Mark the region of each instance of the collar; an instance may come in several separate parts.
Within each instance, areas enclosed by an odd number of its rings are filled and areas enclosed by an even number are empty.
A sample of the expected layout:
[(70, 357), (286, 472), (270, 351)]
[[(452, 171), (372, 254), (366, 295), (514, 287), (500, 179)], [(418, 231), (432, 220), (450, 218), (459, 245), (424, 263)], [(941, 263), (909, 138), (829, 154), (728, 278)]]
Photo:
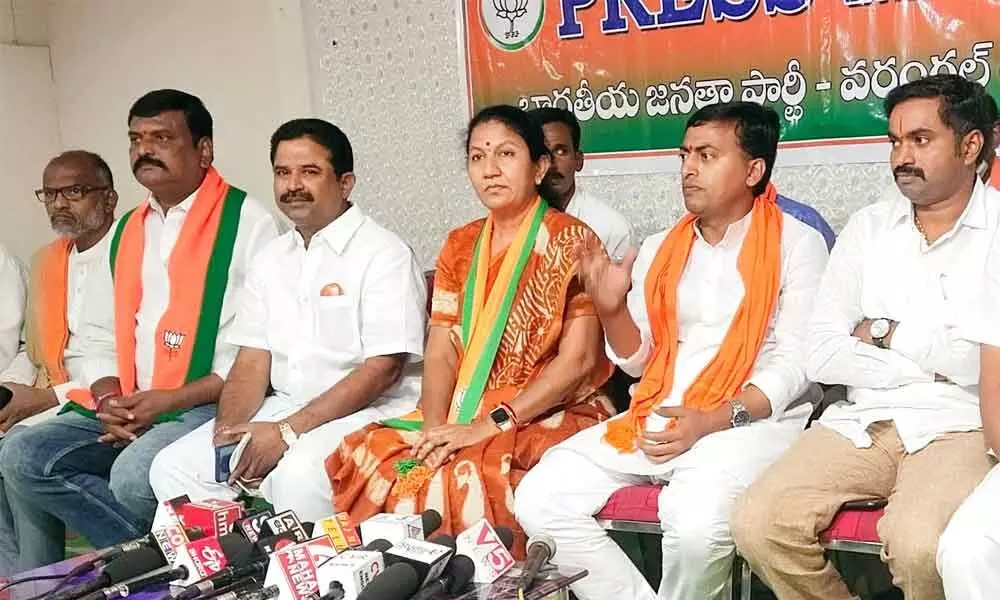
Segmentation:
[[(740, 247), (749, 229), (752, 217), (752, 209), (739, 220), (730, 224), (719, 243), (713, 246), (719, 248)], [(709, 243), (704, 239), (698, 223), (696, 220), (694, 229), (697, 239), (707, 244)]]
[[(364, 222), (366, 217), (362, 211), (357, 206), (352, 204), (348, 209), (330, 223), (316, 233), (313, 237), (311, 243), (321, 240), (329, 246), (338, 254), (343, 254), (347, 245)], [(292, 243), (294, 248), (305, 248), (304, 238), (297, 230), (293, 230)]]
[(106, 247), (106, 242), (110, 239), (118, 224), (118, 221), (113, 221), (111, 226), (102, 238), (90, 248), (84, 251), (79, 251), (75, 242), (72, 246), (71, 251), (71, 256), (75, 256), (77, 260), (86, 262), (90, 261), (93, 257), (98, 256), (103, 254), (102, 249)]
[[(959, 217), (949, 233), (956, 231), (962, 227), (967, 227), (975, 229), (985, 229), (989, 226), (985, 201), (986, 186), (977, 176), (972, 194), (963, 212)], [(897, 227), (903, 224), (911, 224), (915, 228), (912, 204), (899, 190), (893, 183), (892, 189), (887, 190), (887, 194), (891, 194), (891, 209), (889, 215), (889, 228)]]
[(152, 194), (148, 197), (147, 206), (147, 213), (152, 210), (165, 219), (166, 212), (175, 211), (186, 214), (192, 206), (197, 195), (200, 190), (200, 186), (194, 191), (179, 204), (165, 211), (157, 200)]

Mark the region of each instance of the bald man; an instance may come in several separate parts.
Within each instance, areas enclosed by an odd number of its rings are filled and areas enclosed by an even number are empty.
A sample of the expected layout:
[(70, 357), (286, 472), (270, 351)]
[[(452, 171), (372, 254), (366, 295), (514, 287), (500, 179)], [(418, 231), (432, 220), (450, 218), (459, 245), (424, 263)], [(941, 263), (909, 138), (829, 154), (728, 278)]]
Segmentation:
[[(86, 292), (94, 269), (107, 269), (107, 246), (117, 201), (112, 174), (106, 162), (96, 154), (84, 151), (70, 151), (53, 158), (44, 169), (41, 188), (34, 193), (44, 207), (57, 239), (37, 252), (32, 262), (27, 311), (27, 343), (0, 376), (0, 384), (14, 392), (10, 403), (0, 410), (0, 435), (4, 436), (13, 429), (30, 426), (56, 415), (75, 393), (86, 393), (91, 383), (83, 363), (84, 357), (95, 352), (97, 342), (86, 334), (81, 317), (85, 303), (112, 302), (112, 298), (96, 298)], [(8, 492), (0, 478), (0, 577), (21, 570), (15, 540), (20, 539), (22, 546), (35, 538), (36, 528), (62, 528), (57, 521), (40, 523), (12, 514), (7, 498)]]

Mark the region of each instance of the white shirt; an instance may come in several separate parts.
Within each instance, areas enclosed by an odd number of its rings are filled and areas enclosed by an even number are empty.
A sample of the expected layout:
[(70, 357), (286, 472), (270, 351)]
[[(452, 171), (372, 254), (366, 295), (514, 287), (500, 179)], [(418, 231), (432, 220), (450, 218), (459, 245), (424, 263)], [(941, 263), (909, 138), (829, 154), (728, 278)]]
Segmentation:
[(307, 249), (300, 233), (291, 230), (264, 248), (250, 271), (234, 329), (227, 339), (231, 345), (267, 350), (271, 356), (270, 380), (276, 394), (302, 407), (340, 381), (369, 358), (394, 354), (410, 354), (409, 364), (399, 382), (371, 406), (393, 407), (387, 417), (399, 416), (400, 401), (415, 407), (420, 388), (419, 362), (423, 355), (426, 320), (426, 282), (410, 248), (398, 237), (362, 213), (358, 207), (352, 207), (312, 237)]
[(604, 245), (608, 255), (614, 258), (623, 258), (633, 243), (635, 236), (633, 229), (629, 221), (620, 213), (582, 188), (578, 183), (574, 194), (565, 209), (566, 213), (582, 221), (592, 229)]
[[(144, 224), (145, 245), (142, 266), (142, 298), (136, 317), (136, 385), (139, 390), (147, 390), (151, 388), (157, 339), (155, 333), (158, 323), (166, 311), (169, 300), (169, 261), (184, 222), (197, 194), (197, 190), (183, 201), (165, 212), (152, 196)], [(239, 291), (243, 288), (246, 275), (255, 256), (266, 244), (278, 237), (280, 230), (274, 215), (255, 200), (248, 196), (243, 203), (229, 271), (227, 288), (224, 293), (212, 371), (224, 380), (235, 359), (238, 349), (226, 341), (235, 319)], [(114, 339), (113, 285), (109, 266), (100, 277), (100, 291), (95, 292), (108, 299), (105, 303), (92, 306), (89, 302), (86, 316), (87, 326), (95, 329), (90, 334), (103, 339)], [(93, 372), (103, 368), (105, 376), (117, 376), (116, 358), (113, 352), (97, 354), (88, 357), (88, 368)]]
[[(978, 402), (979, 347), (964, 334), (969, 317), (982, 305), (987, 258), (1000, 222), (1000, 196), (977, 180), (973, 195), (954, 227), (929, 247), (914, 224), (910, 202), (893, 186), (882, 200), (855, 213), (839, 237), (821, 285), (809, 331), (807, 373), (818, 382), (848, 385), (847, 401), (828, 407), (819, 421), (850, 439), (858, 447), (869, 447), (872, 441), (865, 430), (873, 422), (892, 420), (908, 453), (915, 452), (943, 433), (980, 429), (981, 423)], [(888, 349), (879, 349), (852, 336), (853, 329), (863, 318), (884, 318), (899, 322)], [(935, 382), (935, 373), (947, 377), (951, 382)]]
[[(52, 387), (60, 404), (67, 402), (66, 394), (72, 389), (87, 388), (97, 379), (105, 375), (101, 368), (95, 373), (88, 373), (85, 357), (92, 353), (105, 354), (113, 349), (106, 346), (107, 340), (93, 339), (84, 334), (83, 317), (86, 303), (106, 303), (107, 299), (88, 294), (88, 284), (102, 276), (96, 271), (109, 269), (107, 252), (114, 226), (96, 245), (80, 253), (74, 245), (70, 251), (67, 270), (67, 322), (69, 335), (63, 355), (63, 365), (70, 380)], [(34, 385), (37, 373), (26, 351), (22, 350), (8, 369), (0, 377), (1, 381)]]
[[(826, 244), (820, 232), (785, 214), (781, 239), (781, 279), (778, 304), (747, 384), (756, 386), (770, 401), (772, 421), (800, 421), (803, 427), (820, 392), (806, 380), (801, 343), (819, 282), (828, 257)], [(657, 407), (682, 406), (685, 391), (717, 353), (746, 291), (736, 262), (752, 221), (749, 213), (743, 219), (730, 225), (721, 241), (712, 247), (698, 231), (677, 291), (679, 343), (671, 392)], [(644, 284), (656, 254), (669, 232), (663, 231), (648, 238), (643, 242), (633, 269), (632, 286), (627, 298), (628, 309), (641, 334), (640, 348), (630, 357), (618, 357), (609, 345), (605, 349), (610, 359), (632, 376), (639, 377), (652, 354), (653, 340), (645, 296)], [(653, 463), (641, 452), (622, 454), (607, 444), (591, 442), (586, 454), (605, 468), (625, 473), (652, 474), (670, 467)], [(663, 431), (667, 418), (652, 413), (647, 419), (646, 430)], [(603, 436), (605, 427), (597, 426), (594, 436)]]
[(5, 370), (14, 359), (18, 352), (24, 319), (27, 292), (24, 272), (19, 262), (4, 246), (0, 245), (0, 371)]

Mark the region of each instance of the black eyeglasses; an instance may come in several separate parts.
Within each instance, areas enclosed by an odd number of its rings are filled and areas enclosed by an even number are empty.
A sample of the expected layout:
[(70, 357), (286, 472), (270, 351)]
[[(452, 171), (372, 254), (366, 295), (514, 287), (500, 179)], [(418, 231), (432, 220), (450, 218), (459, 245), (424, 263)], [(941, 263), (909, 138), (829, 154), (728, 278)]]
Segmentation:
[(95, 191), (102, 191), (110, 189), (109, 186), (94, 187), (85, 185), (73, 185), (60, 188), (43, 188), (35, 191), (36, 198), (41, 202), (47, 204), (53, 203), (60, 194), (68, 201), (74, 202), (80, 200), (85, 196)]

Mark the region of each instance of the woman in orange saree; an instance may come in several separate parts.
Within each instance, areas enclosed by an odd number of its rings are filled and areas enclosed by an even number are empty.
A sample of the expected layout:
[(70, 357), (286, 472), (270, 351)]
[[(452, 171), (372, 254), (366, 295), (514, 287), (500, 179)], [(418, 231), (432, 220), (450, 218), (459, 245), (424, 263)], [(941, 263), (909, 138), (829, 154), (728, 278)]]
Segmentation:
[(600, 243), (585, 224), (547, 205), (541, 183), (550, 165), (541, 126), (528, 114), (511, 106), (485, 108), (471, 121), (466, 142), (468, 175), (489, 215), (450, 232), (437, 261), (419, 410), (405, 417), (371, 425), (346, 437), (337, 451), (325, 461), (333, 489), (335, 510), (349, 512), (355, 523), (381, 512), (412, 513), (434, 508), (443, 516), (440, 532), (455, 535), (483, 518), (514, 530), (513, 555), (523, 558), (525, 538), (513, 515), (513, 489), (548, 448), (611, 415), (614, 408), (600, 389), (613, 371), (604, 354), (603, 335), (595, 309), (577, 279), (579, 249)]

